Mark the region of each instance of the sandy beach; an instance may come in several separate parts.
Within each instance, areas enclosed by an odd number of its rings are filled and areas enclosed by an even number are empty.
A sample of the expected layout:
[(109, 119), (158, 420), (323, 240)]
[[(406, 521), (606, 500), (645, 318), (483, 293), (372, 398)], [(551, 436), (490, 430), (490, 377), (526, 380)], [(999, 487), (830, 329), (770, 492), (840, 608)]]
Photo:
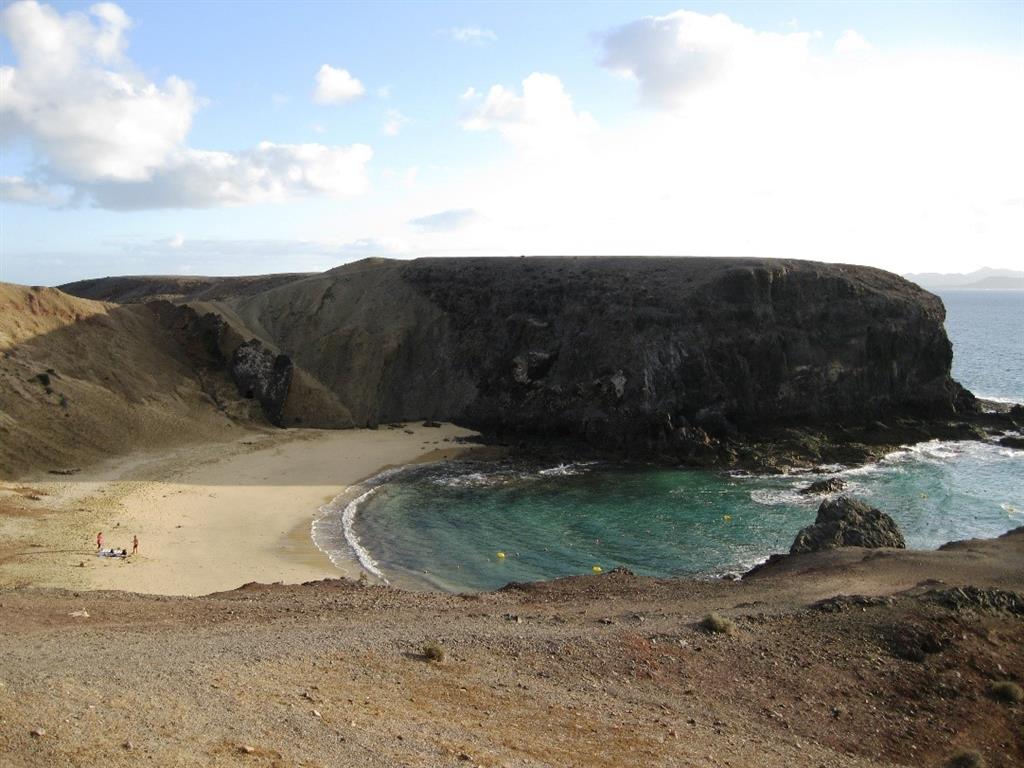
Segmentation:
[[(399, 428), (335, 431), (299, 430), (254, 432), (229, 442), (194, 446), (156, 454), (138, 454), (65, 477), (46, 475), (34, 482), (0, 483), (0, 502), (6, 514), (0, 517), (0, 534), (6, 542), (0, 552), (0, 586), (36, 586), (116, 590), (165, 595), (199, 595), (231, 589), (250, 581), (295, 583), (331, 577), (360, 575), (357, 564), (348, 569), (337, 567), (311, 543), (310, 526), (321, 506), (355, 483), (387, 467), (428, 459), (453, 457), (466, 448), (453, 440), (473, 433), (446, 423), (437, 429), (413, 424)], [(130, 548), (134, 534), (141, 540), (138, 554), (124, 560), (95, 557), (95, 536), (102, 529), (106, 546)]]

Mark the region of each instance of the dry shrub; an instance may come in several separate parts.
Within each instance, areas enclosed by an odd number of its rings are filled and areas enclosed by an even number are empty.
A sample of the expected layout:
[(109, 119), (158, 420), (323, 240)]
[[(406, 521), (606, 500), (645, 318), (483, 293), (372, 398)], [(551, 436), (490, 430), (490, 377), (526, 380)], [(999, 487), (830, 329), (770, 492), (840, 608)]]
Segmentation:
[(980, 753), (976, 751), (965, 751), (959, 753), (950, 759), (947, 764), (947, 768), (986, 768), (986, 762)]
[(731, 620), (713, 612), (707, 615), (700, 623), (701, 628), (710, 633), (733, 635), (737, 629), (736, 624)]
[(443, 646), (435, 642), (431, 642), (424, 645), (422, 649), (422, 654), (425, 659), (432, 662), (440, 663), (444, 661), (447, 655)]
[(992, 697), (999, 701), (1006, 703), (1019, 703), (1024, 702), (1024, 690), (1017, 684), (1008, 680), (993, 682), (989, 690)]

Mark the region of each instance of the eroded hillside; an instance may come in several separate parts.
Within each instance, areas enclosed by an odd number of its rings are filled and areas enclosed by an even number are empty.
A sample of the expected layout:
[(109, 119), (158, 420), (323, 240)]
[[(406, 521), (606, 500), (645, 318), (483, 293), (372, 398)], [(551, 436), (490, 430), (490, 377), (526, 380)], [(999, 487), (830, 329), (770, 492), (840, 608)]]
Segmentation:
[(261, 420), (252, 402), (241, 397), (223, 370), (218, 371), (205, 350), (192, 348), (180, 334), (176, 336), (174, 323), (150, 306), (121, 306), (72, 297), (57, 290), (0, 284), (0, 477), (14, 477), (27, 471), (66, 470), (135, 449), (162, 448), (193, 441), (236, 437), (240, 430)]

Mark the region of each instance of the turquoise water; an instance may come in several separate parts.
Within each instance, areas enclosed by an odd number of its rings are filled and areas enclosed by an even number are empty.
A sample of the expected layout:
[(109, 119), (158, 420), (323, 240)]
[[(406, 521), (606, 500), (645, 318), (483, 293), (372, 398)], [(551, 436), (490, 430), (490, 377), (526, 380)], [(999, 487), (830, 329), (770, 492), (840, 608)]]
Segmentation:
[[(898, 451), (875, 465), (852, 469), (833, 467), (828, 473), (751, 477), (697, 470), (571, 464), (549, 467), (451, 462), (391, 472), (368, 483), (353, 496), (339, 497), (314, 527), (314, 540), (336, 560), (358, 560), (363, 568), (399, 586), (460, 591), (495, 589), (511, 581), (533, 581), (624, 566), (638, 573), (655, 576), (709, 576), (743, 572), (775, 552), (786, 552), (799, 528), (812, 523), (821, 497), (803, 497), (797, 491), (819, 477), (839, 475), (849, 483), (846, 491), (893, 515), (911, 548), (933, 548), (955, 539), (996, 536), (1024, 523), (1024, 453), (986, 442), (932, 442)], [(948, 314), (947, 327), (955, 349), (954, 376), (979, 395), (1024, 402), (1024, 293), (943, 292)]]

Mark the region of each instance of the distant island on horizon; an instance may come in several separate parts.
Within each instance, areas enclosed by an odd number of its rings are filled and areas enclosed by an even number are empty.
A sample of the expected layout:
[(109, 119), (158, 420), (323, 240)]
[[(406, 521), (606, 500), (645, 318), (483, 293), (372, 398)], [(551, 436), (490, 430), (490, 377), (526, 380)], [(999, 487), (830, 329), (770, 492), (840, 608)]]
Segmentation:
[(984, 267), (969, 273), (914, 273), (901, 275), (905, 278), (929, 290), (940, 289), (1010, 290), (1024, 290), (1024, 271)]

